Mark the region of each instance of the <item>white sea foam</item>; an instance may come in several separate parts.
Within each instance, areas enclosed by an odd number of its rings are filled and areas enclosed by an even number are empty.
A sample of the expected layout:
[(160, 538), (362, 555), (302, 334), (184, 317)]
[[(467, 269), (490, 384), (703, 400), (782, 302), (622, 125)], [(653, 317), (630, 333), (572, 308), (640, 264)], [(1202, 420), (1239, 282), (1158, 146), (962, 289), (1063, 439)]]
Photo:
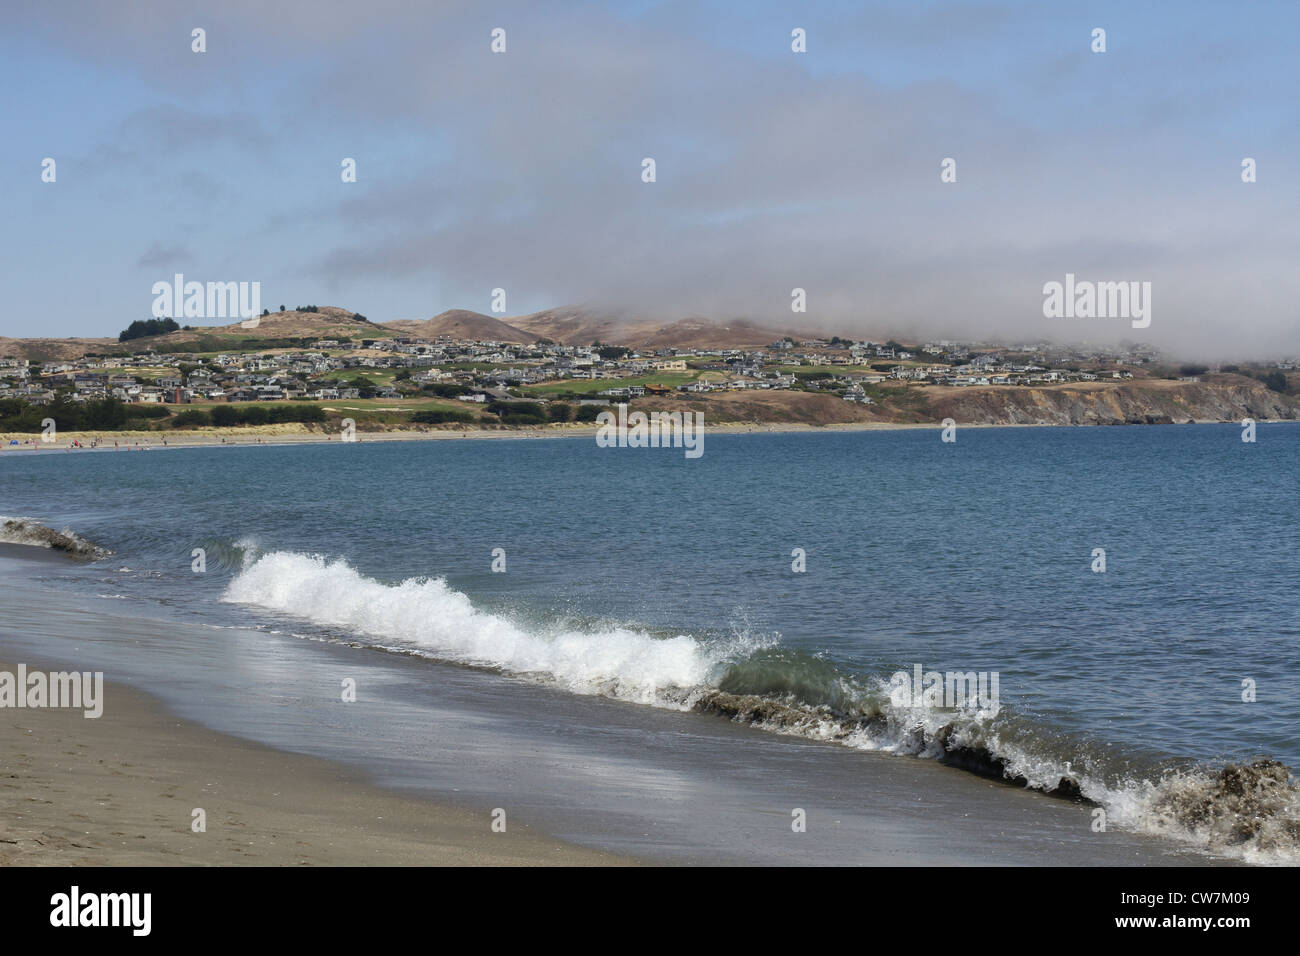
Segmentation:
[(412, 647), (436, 658), (498, 669), (506, 673), (544, 679), (577, 694), (598, 694), (660, 706), (684, 706), (672, 691), (707, 683), (725, 663), (729, 648), (704, 642), (686, 634), (663, 639), (640, 630), (618, 627), (594, 632), (534, 629), (474, 607), (469, 598), (440, 579), (413, 578), (391, 587), (360, 574), (344, 561), (288, 552), (272, 552), (253, 559), (228, 587), (222, 600), (261, 607), (382, 641)]

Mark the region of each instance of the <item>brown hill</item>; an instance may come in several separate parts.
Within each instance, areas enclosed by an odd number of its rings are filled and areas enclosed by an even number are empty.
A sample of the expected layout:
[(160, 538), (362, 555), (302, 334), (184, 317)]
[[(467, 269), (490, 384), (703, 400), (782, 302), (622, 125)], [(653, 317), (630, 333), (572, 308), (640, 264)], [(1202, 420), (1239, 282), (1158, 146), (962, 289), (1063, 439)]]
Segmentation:
[(452, 309), (426, 320), (397, 320), (386, 323), (385, 327), (405, 336), (431, 339), (444, 335), (459, 339), (529, 344), (535, 342), (539, 336), (487, 315), (466, 310)]
[(250, 327), (238, 320), (227, 325), (213, 326), (196, 326), (157, 336), (144, 337), (121, 342), (115, 338), (0, 338), (0, 357), (13, 357), (45, 362), (73, 360), (88, 354), (127, 355), (149, 348), (164, 354), (177, 345), (192, 347), (196, 342), (219, 349), (226, 343), (233, 348), (246, 339), (307, 338), (386, 338), (394, 335), (392, 331), (358, 316), (349, 310), (333, 307), (320, 307), (317, 312), (286, 311), (257, 317), (256, 324)]
[(165, 351), (168, 343), (192, 341), (198, 336), (215, 335), (230, 335), (249, 338), (303, 338), (310, 337), (329, 338), (344, 337), (353, 339), (388, 336), (384, 328), (346, 309), (324, 306), (313, 312), (287, 310), (245, 321), (239, 320), (223, 326), (198, 326), (146, 339), (132, 340), (124, 345), (143, 343), (151, 344), (159, 351)]
[(678, 347), (699, 348), (743, 348), (764, 346), (783, 337), (787, 333), (759, 326), (744, 319), (721, 323), (698, 318), (684, 319), (669, 323), (656, 319), (639, 318), (573, 307), (545, 310), (511, 320), (516, 327), (563, 344), (588, 345), (594, 342), (638, 348)]
[(458, 339), (530, 344), (544, 338), (567, 345), (588, 345), (596, 341), (633, 348), (759, 348), (790, 334), (797, 340), (813, 333), (795, 333), (762, 327), (741, 318), (723, 323), (693, 317), (672, 322), (575, 307), (551, 309), (506, 321), (468, 310), (452, 309), (426, 320), (397, 320), (376, 324), (346, 309), (325, 306), (314, 312), (290, 310), (257, 317), (253, 326), (237, 320), (226, 325), (198, 326), (161, 335), (118, 342), (116, 338), (0, 338), (0, 357), (14, 357), (40, 361), (72, 360), (89, 353), (129, 354), (149, 348), (163, 354), (177, 346), (207, 350), (238, 348), (244, 339), (343, 338), (354, 340), (400, 336), (433, 339), (443, 335)]
[(89, 353), (117, 353), (119, 346), (116, 338), (18, 338), (0, 337), (0, 357), (22, 359), (42, 363), (75, 360)]

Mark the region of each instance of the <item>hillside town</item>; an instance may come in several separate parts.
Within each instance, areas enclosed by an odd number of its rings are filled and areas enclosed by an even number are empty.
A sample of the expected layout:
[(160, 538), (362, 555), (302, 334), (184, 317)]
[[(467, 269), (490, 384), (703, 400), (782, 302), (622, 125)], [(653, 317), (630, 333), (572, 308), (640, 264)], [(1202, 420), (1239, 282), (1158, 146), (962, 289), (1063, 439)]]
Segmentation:
[(98, 356), (40, 364), (26, 359), (0, 358), (0, 396), (41, 406), (63, 396), (77, 402), (114, 398), (128, 404), (183, 404), (210, 402), (324, 401), (401, 398), (436, 385), (454, 386), (468, 402), (526, 394), (534, 386), (581, 386), (585, 401), (606, 402), (675, 391), (695, 394), (723, 391), (799, 389), (832, 392), (849, 401), (871, 403), (868, 386), (920, 384), (958, 388), (973, 386), (1025, 386), (1133, 378), (1135, 372), (1159, 359), (1149, 345), (1110, 350), (1070, 348), (1039, 343), (997, 348), (947, 341), (910, 346), (886, 342), (786, 338), (757, 349), (630, 348), (600, 345), (580, 346), (543, 342), (527, 345), (500, 342), (400, 337), (360, 340), (320, 339), (300, 348), (210, 354), (160, 353), (150, 346), (128, 355)]

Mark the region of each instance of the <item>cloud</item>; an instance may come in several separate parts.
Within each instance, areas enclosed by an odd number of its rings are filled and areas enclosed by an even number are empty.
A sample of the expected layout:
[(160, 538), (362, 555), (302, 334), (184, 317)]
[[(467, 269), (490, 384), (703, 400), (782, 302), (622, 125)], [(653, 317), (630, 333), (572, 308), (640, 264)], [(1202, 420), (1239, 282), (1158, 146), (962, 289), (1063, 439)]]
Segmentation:
[(171, 270), (183, 270), (186, 260), (192, 258), (193, 254), (188, 247), (180, 243), (171, 243), (160, 241), (153, 241), (137, 261), (137, 266), (142, 269), (164, 272)]
[[(229, 217), (249, 234), (293, 236), (271, 247), (269, 267), (321, 282), (373, 316), (358, 291), (382, 288), (395, 311), (425, 315), (427, 289), (438, 287), (448, 307), (481, 303), (495, 286), (528, 309), (578, 301), (647, 314), (730, 316), (855, 333), (1113, 340), (1133, 336), (1124, 323), (1065, 324), (1042, 317), (1042, 284), (1064, 277), (1153, 282), (1152, 341), (1182, 353), (1295, 348), (1297, 191), (1280, 173), (1298, 129), (1275, 114), (1286, 98), (1261, 87), (1249, 110), (1264, 139), (1243, 140), (1223, 91), (1238, 89), (1243, 68), (1278, 55), (1267, 20), (1200, 37), (1194, 24), (1170, 22), (1168, 37), (1110, 7), (1112, 53), (1097, 57), (1087, 51), (1088, 21), (1018, 4), (936, 4), (809, 11), (809, 54), (788, 53), (789, 16), (783, 9), (665, 4), (626, 8), (580, 3), (557, 8), (455, 3), (419, 10), (395, 3), (322, 2), (276, 9), (238, 0), (213, 15), (208, 54), (235, 86), (227, 99), (201, 92), (194, 59), (176, 38), (190, 20), (148, 2), (111, 14), (95, 3), (70, 39), (28, 23), (51, 43), (84, 48), (92, 31), (102, 68), (130, 71), (175, 102), (124, 104), (111, 142), (183, 157), (200, 181), (173, 176), (168, 189), (196, 191), (204, 178), (222, 203), (255, 186), (256, 169), (223, 181), (221, 147), (259, 155), (267, 180), (255, 211)], [(233, 224), (190, 239), (210, 262), (234, 239)], [(343, 155), (358, 158), (358, 183), (344, 191), (323, 185)], [(1261, 182), (1241, 183), (1239, 161), (1260, 152)], [(507, 28), (508, 53), (489, 52), (489, 30)], [(789, 312), (793, 287), (808, 290), (807, 316)], [(957, 159), (957, 183), (939, 181), (944, 157)], [(657, 182), (641, 182), (641, 161), (656, 159)], [(143, 257), (151, 262), (173, 248), (161, 244)], [(142, 69), (152, 48), (159, 69)]]

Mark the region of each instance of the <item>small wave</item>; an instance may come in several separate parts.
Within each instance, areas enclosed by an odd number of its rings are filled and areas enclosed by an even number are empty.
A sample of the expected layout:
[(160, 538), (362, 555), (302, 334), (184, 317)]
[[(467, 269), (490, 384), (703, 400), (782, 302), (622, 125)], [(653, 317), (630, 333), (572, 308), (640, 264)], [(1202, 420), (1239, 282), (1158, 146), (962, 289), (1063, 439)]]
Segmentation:
[(57, 531), (30, 518), (0, 516), (0, 541), (12, 544), (39, 547), (60, 551), (71, 556), (92, 560), (111, 555), (110, 551), (82, 538), (70, 530)]
[(391, 586), (364, 576), (343, 561), (289, 552), (264, 552), (243, 541), (243, 568), (230, 583), (221, 600), (268, 609), (399, 650), (542, 681), (579, 694), (602, 695), (649, 705), (714, 714), (770, 732), (836, 743), (852, 748), (929, 758), (981, 775), (1105, 809), (1109, 825), (1164, 836), (1256, 863), (1300, 861), (1300, 787), (1285, 765), (1268, 759), (1217, 769), (1193, 766), (1137, 771), (1109, 749), (1014, 712), (1006, 706), (983, 709), (974, 701), (956, 709), (895, 704), (887, 678), (851, 676), (823, 659), (747, 637), (709, 638), (691, 634), (661, 635), (626, 626), (527, 625), (481, 609), (441, 579), (413, 578)]
[(327, 626), (417, 649), (429, 656), (547, 681), (575, 693), (606, 696), (648, 704), (668, 705), (674, 688), (679, 698), (689, 689), (708, 682), (720, 671), (736, 648), (705, 643), (688, 634), (661, 638), (641, 630), (619, 627), (590, 632), (567, 627), (539, 631), (474, 607), (469, 598), (438, 579), (415, 578), (391, 587), (359, 574), (344, 561), (286, 552), (274, 552), (256, 557), (231, 582), (222, 599), (286, 613)]

